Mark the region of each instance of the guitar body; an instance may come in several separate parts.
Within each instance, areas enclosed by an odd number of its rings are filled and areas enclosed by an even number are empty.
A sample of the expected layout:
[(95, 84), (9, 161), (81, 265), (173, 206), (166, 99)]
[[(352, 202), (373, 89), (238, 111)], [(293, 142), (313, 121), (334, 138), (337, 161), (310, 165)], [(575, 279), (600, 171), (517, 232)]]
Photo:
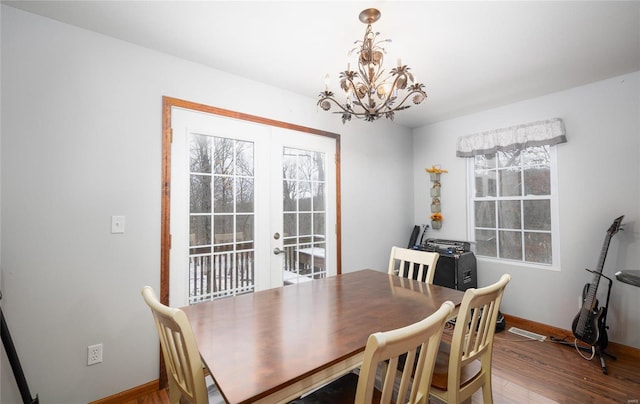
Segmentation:
[[(602, 307), (592, 310), (587, 307), (583, 304), (581, 311), (576, 315), (572, 323), (572, 332), (576, 338), (592, 346), (599, 345), (603, 350), (608, 342), (607, 340), (602, 347), (602, 339), (608, 340), (607, 339), (606, 331), (604, 321), (605, 308)], [(590, 284), (586, 284), (583, 291), (583, 303), (587, 296), (587, 294)], [(583, 319), (584, 324), (581, 328), (580, 323), (581, 316)], [(597, 307), (598, 301), (596, 300), (595, 306)]]

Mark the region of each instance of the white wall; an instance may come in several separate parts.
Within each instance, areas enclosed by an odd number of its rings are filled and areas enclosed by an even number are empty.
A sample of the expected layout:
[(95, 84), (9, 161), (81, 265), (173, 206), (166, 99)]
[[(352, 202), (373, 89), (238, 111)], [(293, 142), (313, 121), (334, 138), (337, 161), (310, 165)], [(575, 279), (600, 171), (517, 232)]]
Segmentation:
[[(2, 88), (1, 164), (2, 304), (31, 390), (45, 403), (86, 403), (145, 383), (158, 377), (158, 343), (150, 314), (140, 297), (140, 288), (147, 284), (159, 289), (161, 166), (161, 97), (165, 95), (338, 133), (342, 142), (342, 176), (343, 272), (368, 267), (385, 270), (391, 244), (406, 244), (413, 221), (413, 187), (410, 156), (412, 144), (410, 131), (386, 122), (353, 122), (343, 125), (337, 116), (316, 110), (315, 99), (296, 95), (4, 6), (1, 14)], [(3, 357), (1, 402), (19, 402), (13, 375)], [(86, 366), (86, 346), (100, 342), (104, 343), (104, 363)], [(126, 234), (110, 235), (110, 215), (126, 215)]]
[[(616, 281), (614, 274), (619, 270), (640, 268), (640, 72), (622, 76), (475, 114), (441, 122), (414, 130), (415, 222), (424, 222), (428, 219), (430, 200), (428, 195), (429, 181), (423, 168), (439, 163), (450, 172), (442, 177), (442, 212), (445, 219), (441, 230), (430, 232), (431, 237), (459, 240), (467, 240), (466, 224), (467, 220), (466, 165), (464, 159), (455, 157), (456, 140), (458, 136), (556, 117), (563, 118), (566, 127), (568, 142), (557, 146), (558, 167), (561, 271), (535, 270), (522, 266), (478, 260), (478, 282), (482, 286), (496, 281), (502, 273), (509, 272), (513, 278), (506, 290), (502, 308), (505, 313), (570, 330), (573, 318), (578, 314), (578, 298), (585, 283), (589, 283), (593, 277), (584, 268), (596, 269), (607, 230), (617, 216), (624, 214), (625, 230), (613, 236), (604, 267), (604, 274), (614, 279), (608, 317), (609, 340), (640, 348), (640, 290), (636, 287)], [(599, 301), (604, 304), (607, 281), (603, 280), (599, 288)]]

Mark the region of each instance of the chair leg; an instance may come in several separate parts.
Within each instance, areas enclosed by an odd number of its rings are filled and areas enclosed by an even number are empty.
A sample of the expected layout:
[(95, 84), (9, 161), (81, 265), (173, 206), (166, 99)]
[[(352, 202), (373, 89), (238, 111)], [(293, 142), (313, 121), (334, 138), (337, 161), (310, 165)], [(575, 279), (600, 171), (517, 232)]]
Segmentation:
[(180, 390), (176, 385), (175, 387), (175, 382), (170, 378), (168, 382), (168, 387), (169, 399), (171, 404), (180, 404), (181, 399), (182, 395)]
[(486, 381), (482, 387), (483, 399), (483, 403), (486, 404), (491, 404), (493, 403), (492, 396), (492, 392), (491, 381), (490, 379)]

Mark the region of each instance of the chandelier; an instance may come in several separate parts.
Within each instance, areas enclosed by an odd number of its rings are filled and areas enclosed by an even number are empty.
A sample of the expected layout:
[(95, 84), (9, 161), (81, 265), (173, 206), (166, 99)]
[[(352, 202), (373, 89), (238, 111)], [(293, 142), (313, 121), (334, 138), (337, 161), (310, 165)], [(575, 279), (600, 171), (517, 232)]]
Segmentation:
[(359, 18), (361, 22), (367, 24), (367, 28), (363, 40), (355, 41), (356, 47), (349, 52), (349, 56), (356, 50), (358, 54), (357, 71), (350, 70), (350, 62), (346, 71), (340, 73), (340, 87), (346, 94), (346, 101), (342, 104), (336, 100), (335, 95), (328, 87), (328, 74), (325, 78), (325, 91), (320, 93), (317, 105), (327, 112), (334, 103), (341, 111), (334, 112), (342, 115), (342, 122), (350, 121), (352, 116), (369, 121), (373, 121), (383, 117), (393, 120), (395, 112), (407, 109), (411, 106), (404, 103), (410, 98), (415, 105), (420, 104), (427, 96), (423, 89), (425, 85), (415, 82), (413, 75), (409, 72), (410, 68), (398, 59), (398, 64), (385, 76), (382, 67), (386, 50), (380, 45), (391, 40), (378, 40), (379, 33), (372, 30), (372, 24), (380, 19), (381, 14), (379, 10), (371, 8), (361, 12)]

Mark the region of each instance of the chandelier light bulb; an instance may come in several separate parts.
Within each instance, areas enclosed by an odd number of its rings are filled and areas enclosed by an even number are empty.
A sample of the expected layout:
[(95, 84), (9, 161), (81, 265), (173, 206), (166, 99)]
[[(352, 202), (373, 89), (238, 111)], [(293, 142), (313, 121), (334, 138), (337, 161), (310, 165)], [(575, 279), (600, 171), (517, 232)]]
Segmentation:
[(397, 58), (397, 67), (392, 68), (386, 75), (383, 68), (384, 58), (386, 51), (381, 45), (392, 41), (388, 39), (378, 40), (379, 33), (373, 31), (372, 26), (381, 16), (380, 12), (376, 9), (371, 8), (362, 11), (359, 16), (360, 21), (368, 25), (363, 39), (354, 42), (357, 46), (347, 54), (351, 55), (357, 50), (357, 67), (355, 71), (351, 71), (351, 63), (348, 62), (346, 71), (339, 73), (340, 87), (345, 93), (346, 100), (342, 103), (337, 100), (334, 93), (328, 89), (328, 74), (325, 78), (325, 91), (320, 93), (320, 98), (317, 103), (323, 110), (329, 111), (334, 104), (340, 110), (334, 113), (341, 114), (342, 122), (350, 121), (353, 116), (368, 121), (373, 121), (383, 117), (393, 120), (395, 113), (410, 107), (409, 99), (416, 105), (422, 103), (427, 97), (423, 84), (418, 83), (408, 67), (402, 64), (401, 58)]

